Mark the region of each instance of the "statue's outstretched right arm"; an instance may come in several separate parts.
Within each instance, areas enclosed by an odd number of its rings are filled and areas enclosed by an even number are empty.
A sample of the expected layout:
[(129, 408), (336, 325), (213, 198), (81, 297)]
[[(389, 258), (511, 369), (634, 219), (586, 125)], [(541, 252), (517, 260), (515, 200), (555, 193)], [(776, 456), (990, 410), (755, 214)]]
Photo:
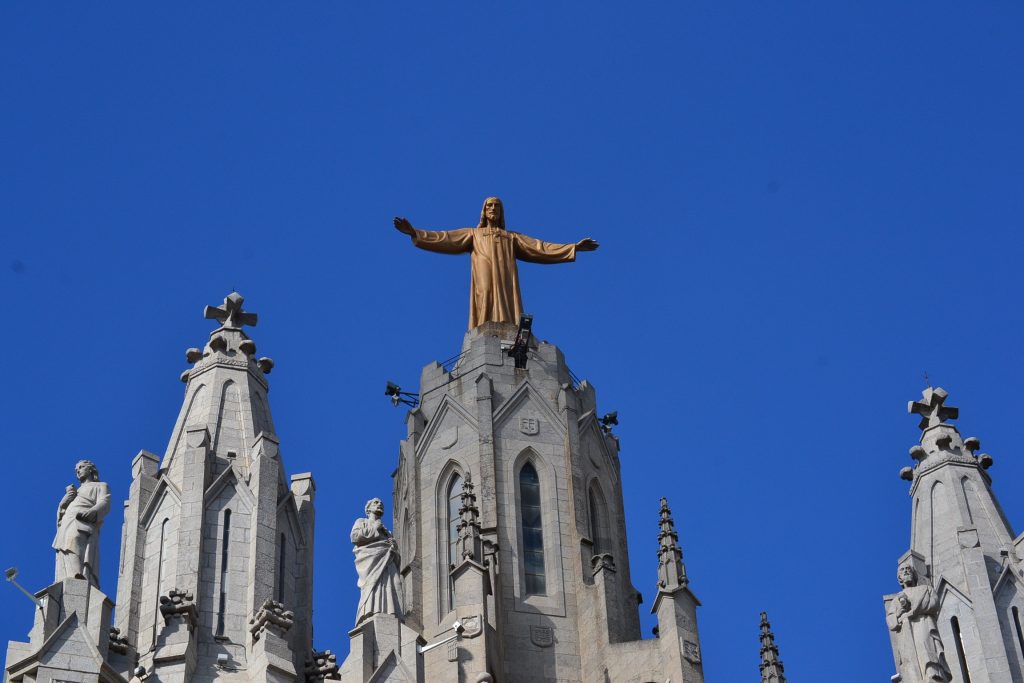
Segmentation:
[(432, 231), (415, 229), (407, 219), (400, 217), (396, 217), (393, 222), (396, 229), (412, 238), (414, 245), (425, 250), (442, 253), (455, 254), (472, 251), (473, 239), (473, 228), (466, 228), (444, 231)]

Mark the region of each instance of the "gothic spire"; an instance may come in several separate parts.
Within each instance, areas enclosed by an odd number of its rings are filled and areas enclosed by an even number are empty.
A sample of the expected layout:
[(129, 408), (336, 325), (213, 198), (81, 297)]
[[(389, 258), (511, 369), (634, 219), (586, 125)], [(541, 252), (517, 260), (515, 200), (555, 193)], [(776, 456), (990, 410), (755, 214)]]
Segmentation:
[(460, 519), (457, 527), (458, 535), (457, 547), (460, 560), (472, 560), (482, 564), (482, 543), (480, 529), (479, 510), (476, 504), (476, 497), (470, 473), (467, 471), (463, 484), (461, 494), (461, 503), (459, 511)]
[(760, 617), (760, 640), (761, 644), (760, 653), (761, 661), (760, 665), (761, 677), (761, 683), (786, 683), (783, 664), (779, 657), (779, 651), (774, 641), (774, 636), (766, 612), (761, 612)]
[(674, 523), (666, 497), (660, 499), (659, 539), (659, 588), (663, 590), (672, 590), (687, 586), (688, 582), (683, 561), (682, 552), (678, 543), (678, 534), (675, 530)]

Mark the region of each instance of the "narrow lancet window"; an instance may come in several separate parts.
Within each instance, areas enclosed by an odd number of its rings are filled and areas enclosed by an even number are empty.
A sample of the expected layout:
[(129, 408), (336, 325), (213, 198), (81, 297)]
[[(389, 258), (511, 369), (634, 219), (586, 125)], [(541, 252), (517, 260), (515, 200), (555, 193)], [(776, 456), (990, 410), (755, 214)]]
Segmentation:
[(448, 549), (444, 573), (448, 587), (449, 603), (449, 609), (454, 609), (455, 603), (454, 586), (450, 576), (450, 568), (456, 563), (457, 557), (458, 524), (460, 519), (459, 510), (461, 505), (462, 477), (458, 474), (453, 474), (446, 494), (447, 502), (447, 545)]
[(163, 568), (167, 527), (170, 520), (165, 518), (161, 524), (159, 540), (156, 581), (156, 593), (152, 639), (155, 648), (158, 629), (158, 624), (162, 621), (159, 608), (162, 591)]
[(525, 595), (546, 595), (546, 588), (540, 488), (537, 472), (531, 463), (526, 463), (521, 470), (519, 476), (524, 565), (525, 571)]
[(220, 585), (216, 636), (225, 636), (226, 620), (227, 591), (229, 564), (231, 509), (224, 510), (223, 521), (221, 553)]
[(286, 562), (286, 536), (282, 533), (280, 537), (280, 545), (279, 560), (278, 577), (277, 598), (278, 602), (284, 603), (285, 582)]
[(607, 552), (603, 526), (603, 510), (600, 505), (600, 500), (598, 495), (596, 495), (595, 489), (591, 488), (589, 492), (590, 523), (591, 537), (593, 544), (593, 553), (596, 555)]
[(1024, 656), (1024, 633), (1021, 626), (1019, 611), (1017, 606), (1012, 606), (1012, 613), (1017, 637), (1022, 656)]
[(971, 683), (971, 679), (966, 660), (961, 634), (960, 626), (957, 617), (951, 617), (951, 625), (954, 637), (954, 641), (963, 683)]

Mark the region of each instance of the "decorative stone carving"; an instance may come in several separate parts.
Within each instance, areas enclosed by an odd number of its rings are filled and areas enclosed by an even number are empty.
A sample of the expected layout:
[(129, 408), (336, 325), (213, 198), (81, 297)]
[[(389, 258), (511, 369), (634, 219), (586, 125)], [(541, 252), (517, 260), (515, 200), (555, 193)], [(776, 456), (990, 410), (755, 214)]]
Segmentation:
[(936, 426), (945, 422), (949, 419), (958, 419), (958, 408), (943, 405), (948, 396), (948, 392), (941, 388), (929, 387), (922, 392), (923, 401), (908, 401), (908, 413), (921, 415), (922, 417), (918, 427), (923, 430)]
[(457, 526), (458, 537), (457, 542), (458, 556), (464, 559), (482, 563), (483, 559), (479, 513), (470, 473), (467, 472), (463, 482), (460, 498), (461, 503), (459, 511), (460, 519)]
[(261, 607), (249, 621), (251, 634), (254, 642), (259, 640), (262, 634), (269, 629), (277, 630), (277, 635), (282, 636), (294, 625), (294, 612), (287, 610), (283, 603), (273, 600), (266, 600)]
[(688, 585), (688, 580), (683, 562), (682, 553), (678, 543), (678, 534), (675, 530), (674, 523), (667, 500), (664, 496), (660, 501), (659, 524), (660, 530), (658, 535), (659, 545), (659, 588), (666, 590), (671, 590)]
[(76, 463), (75, 472), (80, 484), (77, 488), (73, 485), (69, 485), (58, 507), (57, 520), (57, 532), (51, 547), (57, 552), (56, 582), (68, 578), (88, 579), (93, 586), (99, 587), (99, 533), (104, 518), (109, 510), (111, 497), (108, 485), (100, 480), (96, 465), (87, 459)]
[(381, 520), (384, 510), (382, 499), (374, 498), (367, 502), (365, 509), (366, 517), (355, 520), (350, 536), (352, 542), (359, 587), (361, 592), (356, 618), (357, 625), (368, 617), (378, 613), (393, 614), (400, 618), (404, 615), (401, 598), (402, 594), (399, 551), (391, 532), (385, 528)]
[(530, 625), (530, 639), (533, 644), (539, 647), (551, 647), (554, 643), (553, 628), (548, 626)]
[(539, 419), (535, 417), (522, 417), (520, 420), (520, 430), (523, 434), (530, 435), (535, 435), (539, 433)]
[(112, 652), (122, 655), (127, 655), (129, 650), (130, 644), (129, 639), (125, 636), (121, 636), (121, 630), (115, 627), (111, 627), (109, 630), (109, 647)]
[(464, 640), (474, 638), (481, 634), (483, 630), (483, 620), (481, 615), (471, 615), (469, 616), (462, 616), (460, 620), (462, 624), (461, 638)]
[(596, 574), (600, 571), (605, 570), (615, 572), (616, 568), (613, 555), (609, 553), (601, 553), (591, 557), (591, 561), (593, 573)]
[(693, 642), (688, 640), (682, 640), (682, 649), (683, 657), (694, 664), (701, 664), (701, 654), (699, 644)]
[(239, 329), (243, 326), (256, 326), (258, 319), (257, 313), (243, 311), (244, 298), (237, 292), (231, 292), (224, 300), (223, 305), (215, 307), (207, 305), (204, 309), (204, 318), (217, 320), (221, 324), (222, 328)]
[(547, 243), (519, 233), (506, 230), (503, 204), (498, 197), (490, 197), (485, 200), (477, 227), (443, 231), (418, 230), (405, 218), (395, 217), (394, 222), (396, 229), (412, 238), (413, 244), (421, 249), (450, 254), (470, 252), (471, 274), (469, 330), (487, 322), (518, 324), (523, 311), (517, 271), (517, 260), (548, 264), (574, 261), (578, 252), (595, 250), (599, 247), (596, 241), (586, 238), (574, 244)]
[(917, 572), (909, 563), (899, 567), (897, 577), (903, 589), (888, 605), (886, 619), (889, 627), (896, 635), (899, 673), (905, 683), (945, 683), (951, 680), (936, 622), (936, 618), (940, 605), (939, 598), (928, 583), (920, 584)]
[(304, 671), (307, 681), (313, 682), (325, 680), (340, 680), (339, 672), (340, 668), (337, 662), (337, 657), (331, 650), (319, 651), (313, 650), (310, 659), (307, 660)]
[(160, 597), (160, 611), (166, 623), (174, 619), (187, 620), (190, 628), (194, 628), (198, 621), (198, 617), (193, 594), (182, 589), (174, 588), (165, 595)]

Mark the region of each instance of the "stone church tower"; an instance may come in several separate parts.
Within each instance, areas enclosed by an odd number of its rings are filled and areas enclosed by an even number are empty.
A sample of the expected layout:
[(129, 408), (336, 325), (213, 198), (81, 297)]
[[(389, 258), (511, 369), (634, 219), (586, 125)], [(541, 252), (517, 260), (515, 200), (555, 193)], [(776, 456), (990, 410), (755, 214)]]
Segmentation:
[(407, 414), (408, 437), (401, 443), (393, 493), (394, 534), (401, 552), (404, 616), (377, 614), (351, 631), (352, 650), (341, 671), (344, 682), (391, 681), (614, 682), (701, 683), (703, 679), (696, 611), (700, 603), (690, 589), (671, 513), (664, 498), (660, 506), (659, 565), (652, 610), (658, 617), (658, 638), (641, 639), (638, 605), (642, 601), (629, 573), (618, 442), (598, 410), (595, 390), (588, 382), (576, 382), (557, 346), (518, 338), (516, 325), (488, 322), (467, 332), (461, 354), (449, 364), (430, 363), (422, 373), (419, 405)]
[(1024, 535), (1015, 536), (991, 488), (991, 456), (980, 452), (980, 441), (973, 437), (964, 439), (949, 421), (957, 418), (959, 409), (946, 405), (947, 391), (928, 387), (921, 401), (909, 403), (909, 411), (920, 415), (921, 441), (909, 450), (916, 464), (902, 469), (901, 476), (911, 482), (912, 516), (910, 548), (898, 562), (898, 576), (904, 590), (884, 597), (888, 624), (898, 673), (892, 679), (901, 683), (952, 681), (956, 683), (1022, 683), (1024, 679), (1024, 562)]
[(39, 605), (29, 643), (9, 644), (4, 683), (43, 683), (51, 680), (124, 682), (133, 676), (156, 683), (226, 680), (242, 682), (306, 680), (307, 664), (314, 679), (316, 664), (311, 645), (312, 551), (315, 485), (309, 473), (286, 478), (267, 399), (270, 358), (256, 358), (256, 345), (242, 329), (256, 324), (256, 315), (242, 311), (242, 296), (232, 292), (220, 307), (207, 307), (205, 314), (220, 323), (203, 349), (191, 348), (186, 355), (192, 367), (180, 377), (185, 384), (184, 401), (163, 459), (143, 450), (132, 462), (132, 483), (124, 511), (116, 611), (111, 628), (111, 600), (87, 581), (67, 577), (36, 595)]

